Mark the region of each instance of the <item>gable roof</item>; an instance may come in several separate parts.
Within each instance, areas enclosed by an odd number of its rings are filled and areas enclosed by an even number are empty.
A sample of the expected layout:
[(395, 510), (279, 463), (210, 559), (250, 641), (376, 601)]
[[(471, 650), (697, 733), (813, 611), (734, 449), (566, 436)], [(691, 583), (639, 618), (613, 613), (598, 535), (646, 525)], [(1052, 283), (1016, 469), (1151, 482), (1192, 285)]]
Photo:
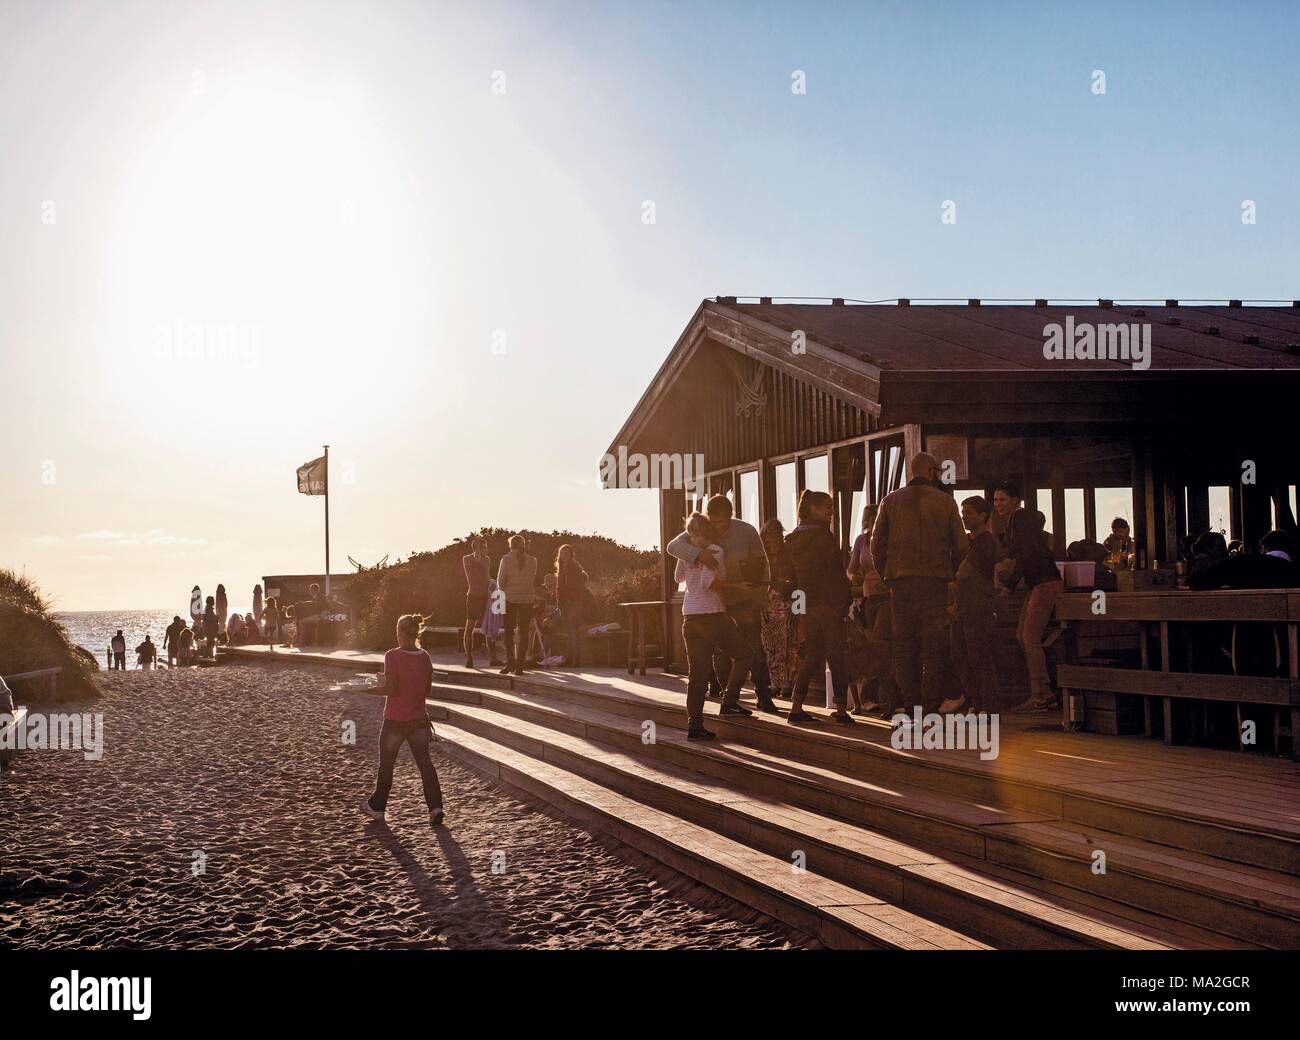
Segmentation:
[[(702, 302), (610, 447), (634, 444), (683, 369), (706, 342), (715, 342), (787, 373), (879, 418), (883, 423), (944, 422), (1161, 421), (1187, 417), (1195, 409), (1266, 409), (1286, 394), (1293, 403), (1300, 392), (1300, 306), (1040, 304), (876, 304), (744, 302), (730, 296)], [(1150, 325), (1150, 367), (1140, 371), (1124, 360), (1057, 360), (1044, 356), (1045, 325)]]

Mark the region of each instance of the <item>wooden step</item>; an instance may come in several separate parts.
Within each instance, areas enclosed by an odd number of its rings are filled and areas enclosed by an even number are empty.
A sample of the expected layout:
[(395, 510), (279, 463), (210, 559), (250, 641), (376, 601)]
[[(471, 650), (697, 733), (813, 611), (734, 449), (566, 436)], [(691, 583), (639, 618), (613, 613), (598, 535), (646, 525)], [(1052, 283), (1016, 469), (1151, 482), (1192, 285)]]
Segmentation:
[(450, 752), (479, 771), (553, 805), (585, 825), (605, 833), (720, 892), (812, 936), (834, 949), (987, 949), (986, 945), (952, 928), (928, 921), (885, 901), (812, 873), (794, 871), (791, 864), (630, 798), (579, 775), (453, 725), (438, 725), (438, 734)]
[[(889, 745), (889, 724), (872, 720), (850, 728), (794, 727), (767, 715), (748, 718), (710, 716), (710, 724), (726, 739), (797, 763), (830, 769), (848, 776), (927, 789), (1007, 812), (1037, 814), (1177, 848), (1188, 848), (1214, 857), (1300, 876), (1300, 816), (1284, 798), (1288, 776), (1300, 786), (1300, 772), (1289, 773), (1253, 762), (1250, 755), (1232, 754), (1233, 775), (1220, 775), (1219, 758), (1204, 749), (1163, 749), (1190, 753), (1154, 763), (1146, 761), (1142, 743), (1117, 739), (1105, 744), (1107, 759), (1083, 761), (1037, 748), (1006, 751), (996, 760), (982, 763), (973, 752), (896, 750)], [(615, 683), (597, 688), (580, 679), (530, 673), (518, 678), (462, 669), (448, 672), (446, 681), (455, 686), (532, 692), (636, 719), (681, 728), (685, 722), (684, 697), (669, 691), (639, 685), (633, 693)], [(815, 707), (809, 710), (825, 718), (828, 713)]]
[[(714, 778), (476, 705), (448, 704), (450, 725), (577, 774), (646, 804), (751, 845), (788, 863), (797, 850), (805, 855), (809, 869), (900, 906), (926, 918), (940, 921), (996, 945), (1036, 948), (1228, 948), (1248, 945), (1135, 909), (1072, 898), (1062, 886), (1040, 887), (1033, 879), (1013, 880), (1011, 870), (989, 875), (972, 858), (923, 848), (777, 800), (735, 790)], [(678, 739), (661, 733), (659, 741)]]
[[(653, 743), (644, 743), (642, 724), (628, 717), (537, 693), (458, 687), (449, 695), (633, 754), (645, 754), (723, 781), (736, 790), (781, 800), (900, 838), (1010, 867), (1033, 877), (1058, 881), (1111, 900), (1255, 943), (1286, 948), (1300, 946), (1300, 887), (1291, 876), (1167, 847), (1038, 814), (1014, 812), (937, 795), (926, 789), (858, 780), (821, 767), (800, 765), (771, 754), (724, 742), (690, 743), (676, 727), (664, 726)], [(1106, 873), (1094, 873), (1093, 852), (1100, 847), (1106, 854)]]

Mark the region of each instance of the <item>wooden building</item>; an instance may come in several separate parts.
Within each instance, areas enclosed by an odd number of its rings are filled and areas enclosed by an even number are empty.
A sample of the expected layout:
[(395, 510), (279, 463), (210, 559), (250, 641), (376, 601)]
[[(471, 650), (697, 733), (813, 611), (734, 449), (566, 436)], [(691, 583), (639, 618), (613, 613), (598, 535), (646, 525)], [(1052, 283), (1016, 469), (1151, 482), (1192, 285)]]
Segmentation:
[[(847, 553), (864, 503), (877, 502), (905, 481), (905, 459), (923, 448), (952, 464), (955, 492), (986, 493), (1001, 478), (1019, 482), (1026, 506), (1043, 509), (1060, 555), (1073, 539), (1103, 540), (1113, 514), (1126, 516), (1149, 564), (1175, 559), (1180, 537), (1214, 528), (1252, 544), (1273, 526), (1292, 527), (1300, 460), (1295, 451), (1295, 407), (1300, 398), (1300, 302), (1282, 306), (1111, 303), (1003, 305), (972, 300), (959, 305), (791, 303), (721, 297), (701, 303), (609, 449), (611, 455), (702, 457), (703, 488), (660, 481), (661, 546), (680, 530), (683, 516), (707, 493), (730, 494), (740, 517), (757, 525), (776, 515), (791, 529), (798, 494), (807, 487), (835, 495), (838, 533)], [(665, 558), (661, 598), (671, 604), (676, 587)], [(667, 666), (684, 664), (681, 642), (674, 638)], [(679, 627), (669, 606), (662, 619), (669, 632)], [(1078, 350), (1054, 350), (1063, 338)]]

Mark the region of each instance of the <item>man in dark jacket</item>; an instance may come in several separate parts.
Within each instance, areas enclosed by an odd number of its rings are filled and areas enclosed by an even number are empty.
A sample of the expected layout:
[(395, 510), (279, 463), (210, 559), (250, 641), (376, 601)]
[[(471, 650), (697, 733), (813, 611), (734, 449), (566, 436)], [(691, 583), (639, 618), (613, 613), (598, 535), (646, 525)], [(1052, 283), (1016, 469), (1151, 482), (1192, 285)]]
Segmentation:
[(179, 656), (179, 648), (180, 634), (186, 627), (179, 615), (175, 615), (171, 623), (165, 631), (164, 647), (167, 657), (169, 667), (175, 667)]
[(795, 682), (788, 722), (805, 723), (816, 721), (803, 707), (809, 684), (825, 666), (830, 668), (836, 710), (832, 720), (850, 726), (854, 721), (846, 710), (848, 686), (845, 652), (844, 619), (852, 597), (843, 556), (830, 526), (834, 500), (824, 492), (804, 490), (798, 504), (799, 525), (785, 539), (794, 578), (792, 610), (798, 617), (801, 605), (803, 635), (800, 667)]
[(902, 695), (901, 711), (921, 703), (925, 712), (935, 711), (944, 699), (940, 686), (945, 656), (945, 616), (949, 584), (969, 545), (955, 501), (937, 486), (938, 463), (934, 456), (921, 451), (909, 461), (910, 483), (887, 496), (881, 503), (871, 541), (872, 560), (890, 592), (893, 621), (892, 656), (896, 682)]

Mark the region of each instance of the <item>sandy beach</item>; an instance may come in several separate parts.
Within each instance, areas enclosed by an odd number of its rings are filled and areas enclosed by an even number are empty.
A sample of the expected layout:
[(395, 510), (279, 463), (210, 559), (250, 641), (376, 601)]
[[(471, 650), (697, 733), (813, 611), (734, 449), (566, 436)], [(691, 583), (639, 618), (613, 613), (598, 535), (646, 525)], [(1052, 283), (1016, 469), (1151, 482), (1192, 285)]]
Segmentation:
[[(403, 750), (385, 824), (367, 820), (356, 807), (373, 783), (381, 698), (328, 692), (338, 670), (231, 664), (217, 669), (105, 674), (101, 700), (59, 709), (104, 713), (103, 760), (87, 761), (79, 751), (27, 751), (0, 785), (0, 946), (23, 948), (285, 948), (773, 948), (814, 945), (804, 936), (671, 872), (624, 846), (595, 835), (466, 769), (435, 744), (433, 755), (446, 794), (449, 827), (430, 831), (414, 764)], [(356, 744), (343, 740), (346, 722), (355, 721)]]

